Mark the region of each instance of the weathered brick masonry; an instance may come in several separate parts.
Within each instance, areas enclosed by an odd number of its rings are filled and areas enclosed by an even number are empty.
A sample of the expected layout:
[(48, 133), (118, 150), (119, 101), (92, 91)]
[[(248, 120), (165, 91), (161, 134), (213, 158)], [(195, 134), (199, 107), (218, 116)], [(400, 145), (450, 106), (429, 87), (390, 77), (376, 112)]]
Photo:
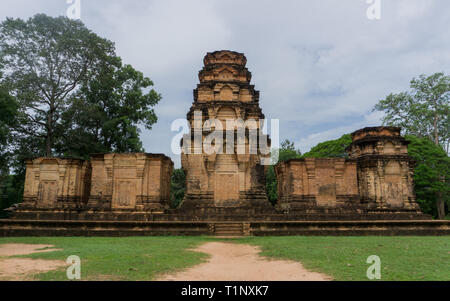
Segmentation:
[[(284, 235), (343, 235), (450, 234), (450, 221), (432, 221), (430, 216), (422, 214), (415, 198), (413, 180), (414, 163), (408, 155), (407, 142), (400, 134), (400, 129), (393, 127), (370, 127), (353, 132), (347, 158), (314, 158), (296, 159), (278, 163), (275, 167), (278, 184), (278, 200), (274, 207), (268, 200), (265, 189), (265, 174), (267, 167), (260, 161), (269, 157), (270, 141), (266, 136), (257, 139), (267, 139), (267, 144), (255, 153), (248, 152), (251, 139), (247, 130), (243, 139), (247, 153), (241, 154), (234, 149), (234, 153), (209, 153), (196, 144), (196, 116), (200, 116), (201, 125), (209, 119), (218, 121), (208, 130), (201, 131), (198, 138), (204, 143), (213, 129), (221, 126), (225, 129), (227, 120), (255, 121), (258, 130), (264, 117), (259, 104), (259, 94), (250, 83), (251, 74), (246, 67), (246, 59), (243, 54), (231, 51), (217, 51), (206, 55), (203, 68), (199, 73), (200, 82), (194, 92), (194, 101), (187, 117), (192, 131), (183, 138), (183, 147), (189, 151), (182, 154), (181, 163), (186, 175), (186, 194), (180, 208), (170, 208), (170, 191), (173, 163), (169, 157), (161, 154), (93, 154), (89, 160), (51, 158), (36, 158), (25, 161), (27, 167), (23, 202), (9, 220), (0, 221), (0, 235), (165, 235), (169, 234)], [(233, 127), (229, 133), (237, 138), (237, 128)]]

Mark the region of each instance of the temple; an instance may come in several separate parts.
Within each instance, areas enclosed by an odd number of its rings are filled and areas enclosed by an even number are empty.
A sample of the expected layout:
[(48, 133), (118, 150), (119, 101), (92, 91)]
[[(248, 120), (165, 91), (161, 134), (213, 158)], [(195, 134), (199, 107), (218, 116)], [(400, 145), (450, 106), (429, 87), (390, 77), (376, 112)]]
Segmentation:
[(259, 105), (259, 93), (251, 83), (251, 74), (246, 67), (247, 58), (241, 53), (224, 50), (208, 53), (204, 59), (204, 67), (199, 73), (199, 83), (194, 91), (192, 106), (187, 114), (190, 131), (181, 141), (181, 164), (186, 176), (186, 190), (184, 198), (178, 208), (171, 208), (171, 178), (174, 165), (170, 158), (162, 154), (131, 153), (125, 154), (92, 154), (89, 160), (62, 158), (33, 158), (26, 161), (26, 175), (23, 201), (8, 220), (0, 220), (0, 236), (27, 235), (104, 235), (111, 236), (134, 235), (396, 235), (450, 235), (450, 221), (436, 221), (421, 212), (415, 198), (413, 178), (414, 163), (408, 155), (408, 143), (400, 134), (400, 127), (368, 127), (354, 132), (345, 158), (314, 158), (294, 159), (277, 163), (274, 167), (277, 179), (278, 199), (274, 205), (270, 203), (266, 194), (265, 175), (270, 163), (271, 140), (263, 132), (264, 116)]

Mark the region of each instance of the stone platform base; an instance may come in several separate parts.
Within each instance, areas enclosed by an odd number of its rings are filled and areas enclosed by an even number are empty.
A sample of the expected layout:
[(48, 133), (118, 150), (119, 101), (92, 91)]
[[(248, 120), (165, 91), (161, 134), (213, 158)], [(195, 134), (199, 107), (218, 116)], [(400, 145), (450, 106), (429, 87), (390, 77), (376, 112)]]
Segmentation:
[(245, 222), (203, 221), (115, 221), (37, 220), (0, 220), (0, 237), (13, 236), (109, 236), (117, 237), (122, 236), (149, 236), (172, 235), (224, 235), (245, 236), (249, 235), (260, 236), (274, 236), (297, 235), (320, 236), (320, 235), (333, 236), (393, 235), (450, 235), (450, 221), (438, 220), (400, 220), (384, 221), (380, 220), (374, 221), (249, 221)]
[(399, 210), (395, 211), (389, 210), (380, 210), (370, 211), (357, 209), (353, 210), (323, 209), (307, 210), (300, 212), (283, 213), (275, 210), (261, 210), (253, 208), (226, 208), (214, 207), (205, 209), (201, 208), (191, 209), (170, 209), (159, 212), (128, 210), (53, 210), (18, 210), (9, 218), (13, 220), (80, 221), (126, 221), (149, 222), (153, 221), (164, 222), (173, 222), (182, 221), (189, 222), (193, 221), (200, 222), (226, 222), (291, 221), (363, 221), (386, 220), (431, 220), (431, 216), (422, 213), (416, 210)]

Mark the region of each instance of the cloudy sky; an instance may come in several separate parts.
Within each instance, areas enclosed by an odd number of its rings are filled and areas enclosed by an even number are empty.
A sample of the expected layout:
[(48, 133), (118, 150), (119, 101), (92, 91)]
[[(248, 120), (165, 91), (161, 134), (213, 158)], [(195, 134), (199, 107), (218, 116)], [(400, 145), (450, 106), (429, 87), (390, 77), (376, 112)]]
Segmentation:
[[(170, 154), (179, 167), (179, 158), (171, 153), (170, 143), (176, 132), (172, 132), (170, 126), (173, 120), (184, 117), (192, 103), (192, 91), (198, 82), (197, 74), (202, 67), (202, 59), (207, 52), (228, 49), (245, 53), (255, 86), (261, 93), (260, 103), (267, 119), (280, 119), (280, 138), (293, 140), (303, 153), (319, 142), (334, 138), (366, 126), (379, 125), (381, 114), (371, 112), (374, 104), (389, 93), (407, 90), (411, 79), (421, 74), (440, 72), (450, 73), (450, 0), (381, 0), (381, 20), (369, 20), (366, 14), (370, 0), (284, 0), (276, 1), (254, 0), (229, 0), (225, 1), (203, 0), (158, 0), (154, 1), (132, 0), (81, 0), (81, 20), (96, 33), (115, 42), (119, 54), (124, 62), (132, 65), (154, 81), (156, 90), (164, 97), (156, 109), (159, 120), (152, 131), (143, 131), (142, 136), (146, 152)], [(65, 15), (68, 7), (67, 0), (1, 0), (0, 19), (11, 17), (27, 18), (37, 13), (44, 13), (54, 16)]]

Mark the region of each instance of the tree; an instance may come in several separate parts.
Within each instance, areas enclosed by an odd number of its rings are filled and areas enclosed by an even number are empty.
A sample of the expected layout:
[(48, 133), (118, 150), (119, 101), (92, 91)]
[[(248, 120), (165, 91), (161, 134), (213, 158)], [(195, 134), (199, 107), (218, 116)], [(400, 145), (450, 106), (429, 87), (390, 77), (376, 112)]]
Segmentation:
[(11, 96), (5, 88), (0, 86), (0, 174), (7, 173), (9, 169), (9, 165), (8, 163), (11, 149), (10, 148), (10, 144), (12, 137), (10, 128), (15, 125), (17, 116), (18, 105), (14, 97)]
[[(279, 151), (279, 158), (277, 163), (285, 161), (292, 159), (296, 159), (301, 158), (301, 154), (300, 150), (295, 148), (294, 143), (286, 139), (281, 143)], [(274, 205), (278, 198), (277, 189), (277, 181), (274, 166), (269, 166), (266, 175), (266, 192), (268, 196), (269, 200)], [(276, 151), (278, 150), (273, 150)]]
[(142, 92), (153, 85), (152, 81), (129, 65), (123, 65), (119, 64), (105, 66), (98, 76), (86, 82), (72, 100), (66, 112), (62, 116), (62, 138), (56, 148), (61, 153), (66, 156), (86, 158), (90, 153), (117, 152), (139, 152), (143, 151), (138, 125), (143, 125), (146, 129), (151, 129), (157, 118), (152, 107), (160, 101), (161, 97), (153, 88), (146, 93)]
[[(450, 137), (450, 77), (443, 74), (445, 73), (436, 73), (430, 76), (421, 75), (411, 81), (411, 91), (398, 94), (391, 94), (377, 104), (373, 110), (384, 111), (386, 114), (382, 123), (389, 125), (402, 127), (406, 134), (411, 134), (420, 137), (425, 137), (433, 141), (435, 145), (440, 145), (448, 153), (449, 149)], [(443, 218), (443, 202), (441, 192), (436, 191), (438, 212), (438, 218)], [(443, 174), (439, 181), (443, 184), (447, 183), (448, 179)]]
[(36, 139), (45, 141), (45, 149), (41, 152), (47, 156), (53, 156), (55, 143), (59, 134), (57, 129), (60, 123), (61, 117), (68, 105), (68, 99), (77, 92), (83, 82), (88, 79), (96, 76), (97, 71), (106, 62), (114, 63), (115, 52), (113, 43), (99, 37), (88, 29), (79, 21), (71, 20), (66, 17), (53, 18), (39, 13), (26, 21), (8, 18), (0, 24), (0, 67), (4, 74), (3, 82), (9, 89), (12, 95), (16, 97), (19, 103), (19, 110), (18, 121), (13, 130), (18, 138), (28, 139), (32, 136)]
[(442, 220), (445, 216), (445, 202), (448, 209), (450, 206), (450, 159), (444, 149), (440, 146), (435, 144), (427, 138), (421, 138), (411, 135), (404, 136), (410, 143), (408, 146), (408, 153), (416, 162), (414, 173), (414, 184), (417, 201), (421, 207), (422, 211), (432, 215)]
[(318, 144), (312, 148), (309, 152), (303, 154), (302, 158), (310, 157), (314, 158), (335, 157), (343, 157), (347, 158), (348, 156), (346, 149), (352, 143), (352, 139), (350, 134), (346, 134), (339, 138), (340, 139), (326, 141)]
[(178, 207), (179, 205), (182, 201), (184, 197), (186, 189), (186, 179), (184, 171), (182, 168), (177, 168), (179, 169), (174, 169), (171, 180), (171, 206), (174, 208)]
[(12, 204), (18, 203), (22, 201), (24, 180), (24, 175), (10, 175), (6, 174), (1, 176), (0, 177), (0, 218), (5, 218), (8, 214), (4, 209), (11, 207)]
[(6, 217), (6, 213), (4, 209), (9, 207), (14, 203), (21, 199), (21, 196), (23, 189), (20, 184), (19, 178), (13, 175), (9, 175), (11, 151), (10, 143), (12, 139), (10, 128), (15, 124), (17, 115), (18, 105), (14, 97), (11, 96), (5, 88), (0, 86), (0, 218)]
[(85, 27), (81, 21), (71, 20), (65, 17), (54, 18), (39, 13), (26, 21), (8, 18), (0, 24), (0, 71), (4, 76), (0, 80), (0, 86), (7, 88), (10, 96), (17, 100), (17, 117), (11, 128), (12, 137), (8, 149), (13, 148), (14, 154), (13, 159), (15, 173), (0, 187), (1, 191), (13, 195), (12, 190), (22, 191), (25, 173), (24, 159), (29, 157), (50, 156), (70, 156), (84, 158), (95, 152), (122, 152), (143, 151), (138, 126), (142, 125), (149, 129), (157, 119), (152, 107), (161, 99), (160, 95), (150, 88), (153, 84), (150, 79), (128, 65), (123, 65), (120, 57), (116, 56), (114, 43), (100, 37)]
[(450, 138), (450, 77), (443, 74), (445, 73), (436, 73), (430, 76), (421, 75), (410, 82), (411, 91), (388, 95), (385, 99), (380, 100), (373, 109), (387, 113), (382, 121), (386, 125), (402, 127), (406, 134), (411, 134), (420, 137), (427, 137), (437, 145), (440, 144), (448, 153)]

